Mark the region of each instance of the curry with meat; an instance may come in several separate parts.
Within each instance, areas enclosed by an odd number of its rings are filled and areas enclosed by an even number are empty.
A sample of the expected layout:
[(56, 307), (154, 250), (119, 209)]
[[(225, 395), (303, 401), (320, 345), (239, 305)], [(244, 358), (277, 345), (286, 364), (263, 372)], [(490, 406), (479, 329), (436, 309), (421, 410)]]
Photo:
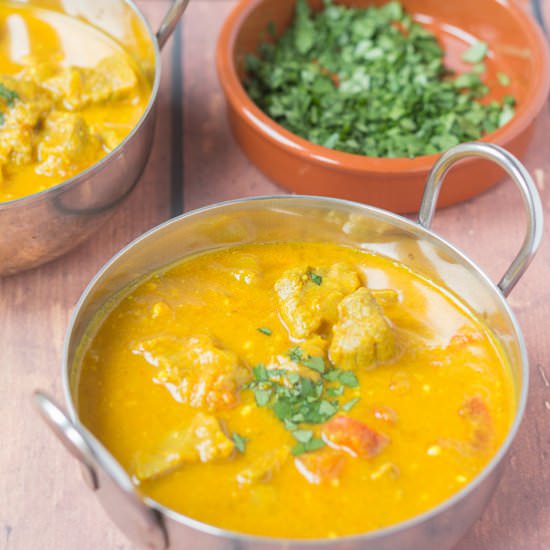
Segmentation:
[(141, 492), (177, 512), (216, 526), (245, 533), (280, 537), (313, 538), (355, 534), (394, 524), (432, 508), (469, 483), (491, 459), (508, 432), (515, 405), (507, 357), (487, 327), (450, 293), (400, 264), (379, 255), (342, 246), (299, 242), (244, 245), (196, 255), (147, 278), (102, 311), (80, 354), (77, 410), (82, 421), (107, 447), (130, 474)]
[(52, 11), (24, 5), (0, 1), (0, 202), (16, 199), (46, 189), (75, 175), (93, 164), (118, 145), (134, 127), (144, 112), (150, 97), (151, 85), (131, 56), (107, 35), (77, 19)]

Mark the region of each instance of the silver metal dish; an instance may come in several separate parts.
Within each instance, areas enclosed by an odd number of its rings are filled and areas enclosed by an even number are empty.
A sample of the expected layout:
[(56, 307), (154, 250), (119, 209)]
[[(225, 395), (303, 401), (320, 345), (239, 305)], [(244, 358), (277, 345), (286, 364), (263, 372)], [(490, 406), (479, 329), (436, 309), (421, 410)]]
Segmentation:
[[(0, 277), (35, 267), (62, 255), (86, 239), (113, 214), (115, 210), (129, 195), (142, 173), (149, 155), (154, 131), (155, 111), (159, 87), (161, 66), (160, 51), (172, 33), (189, 0), (174, 0), (155, 35), (144, 16), (131, 0), (64, 0), (58, 10), (80, 18), (101, 29), (115, 39), (131, 53), (152, 82), (151, 96), (144, 113), (129, 135), (111, 152), (92, 166), (64, 182), (38, 193), (10, 201), (0, 203)], [(45, 4), (43, 0), (32, 0), (31, 4), (39, 6)], [(47, 6), (52, 9), (52, 3), (48, 1)]]
[[(97, 274), (80, 299), (72, 318), (65, 343), (62, 374), (68, 416), (44, 394), (37, 392), (33, 399), (42, 416), (67, 448), (82, 464), (85, 479), (111, 517), (132, 540), (146, 548), (157, 549), (168, 548), (202, 550), (296, 550), (301, 549), (360, 550), (443, 550), (452, 547), (484, 510), (500, 476), (503, 462), (523, 416), (528, 388), (528, 361), (523, 335), (505, 298), (523, 274), (540, 243), (542, 228), (542, 208), (536, 188), (523, 166), (509, 152), (492, 145), (475, 143), (457, 146), (443, 155), (434, 167), (428, 180), (417, 223), (376, 208), (330, 198), (294, 196), (247, 199), (219, 204), (188, 213), (164, 224), (142, 236), (119, 253)], [(291, 240), (339, 243), (378, 252), (403, 263), (449, 289), (484, 321), (501, 343), (510, 360), (515, 390), (516, 412), (507, 437), (489, 464), (468, 486), (432, 510), (394, 526), (357, 536), (318, 540), (287, 540), (247, 535), (223, 530), (186, 517), (140, 494), (126, 473), (109, 453), (79, 421), (76, 398), (80, 358), (92, 331), (89, 325), (108, 300), (114, 301), (124, 295), (129, 284), (184, 257), (211, 249), (245, 243)], [(432, 232), (430, 226), (441, 184), (447, 171), (454, 162), (471, 155), (491, 160), (505, 169), (520, 191), (528, 216), (527, 230), (521, 249), (497, 286), (470, 260), (450, 244)]]

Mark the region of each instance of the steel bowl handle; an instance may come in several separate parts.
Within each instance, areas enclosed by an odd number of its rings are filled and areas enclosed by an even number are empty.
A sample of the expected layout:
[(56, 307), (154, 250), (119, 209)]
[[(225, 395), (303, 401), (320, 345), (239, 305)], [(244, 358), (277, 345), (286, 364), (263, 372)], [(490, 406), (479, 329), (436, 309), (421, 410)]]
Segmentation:
[(162, 49), (172, 34), (187, 6), (190, 0), (173, 0), (172, 4), (162, 21), (156, 34), (157, 39), (160, 49)]
[(148, 506), (137, 493), (128, 475), (112, 456), (85, 428), (76, 425), (52, 399), (40, 391), (34, 391), (33, 404), (42, 418), (69, 452), (82, 463), (86, 484), (95, 491), (108, 491), (108, 502), (105, 507), (121, 527), (130, 526), (136, 538), (147, 548), (154, 550), (163, 550), (169, 547), (167, 534), (160, 513)]
[(434, 165), (427, 180), (417, 222), (428, 230), (431, 225), (440, 189), (446, 175), (453, 164), (468, 157), (476, 157), (488, 160), (497, 164), (505, 171), (515, 184), (520, 192), (528, 218), (526, 233), (521, 248), (497, 285), (504, 296), (508, 296), (529, 265), (540, 245), (543, 227), (543, 210), (539, 194), (533, 181), (526, 169), (515, 156), (497, 145), (479, 142), (473, 142), (455, 146), (443, 154)]

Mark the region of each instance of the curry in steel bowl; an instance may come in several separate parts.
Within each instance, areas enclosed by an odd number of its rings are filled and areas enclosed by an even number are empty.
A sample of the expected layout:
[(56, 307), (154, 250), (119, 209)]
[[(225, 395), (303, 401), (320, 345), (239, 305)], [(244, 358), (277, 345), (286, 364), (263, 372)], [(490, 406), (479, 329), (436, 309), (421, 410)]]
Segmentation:
[(150, 100), (151, 82), (135, 59), (115, 40), (97, 28), (69, 15), (35, 6), (2, 1), (0, 5), (0, 203), (36, 193), (69, 179), (92, 165), (120, 144), (140, 120)]
[(141, 492), (173, 511), (230, 531), (281, 538), (329, 538), (362, 533), (398, 523), (431, 509), (468, 484), (485, 467), (507, 436), (516, 406), (507, 354), (482, 320), (444, 288), (401, 263), (375, 253), (335, 244), (307, 242), (281, 242), (228, 247), (192, 256), (133, 285), (97, 315), (78, 371), (77, 408), (80, 419), (130, 474)]

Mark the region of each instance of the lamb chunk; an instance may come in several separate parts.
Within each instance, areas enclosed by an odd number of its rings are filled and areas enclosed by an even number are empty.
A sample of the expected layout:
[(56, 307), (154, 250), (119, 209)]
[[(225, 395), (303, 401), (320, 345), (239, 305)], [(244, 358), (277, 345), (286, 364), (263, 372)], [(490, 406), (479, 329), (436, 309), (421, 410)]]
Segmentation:
[(338, 480), (342, 468), (344, 464), (344, 455), (331, 449), (322, 448), (321, 450), (309, 453), (305, 453), (299, 456), (294, 459), (295, 465), (300, 474), (309, 482), (313, 484), (320, 484)]
[(159, 446), (153, 453), (146, 455), (137, 455), (136, 476), (138, 480), (145, 481), (157, 478), (180, 468), (185, 464), (200, 463), (206, 463), (226, 459), (234, 453), (234, 443), (226, 435), (215, 417), (198, 412), (189, 425), (171, 433)]
[(260, 482), (269, 482), (273, 477), (281, 468), (288, 458), (290, 453), (287, 447), (280, 448), (271, 450), (259, 457), (237, 475), (237, 480), (241, 485), (245, 485)]
[(281, 316), (292, 337), (298, 339), (304, 339), (319, 331), (324, 323), (332, 324), (336, 321), (338, 305), (343, 298), (357, 289), (361, 284), (357, 271), (352, 267), (346, 264), (335, 264), (328, 268), (318, 267), (301, 267), (293, 268), (285, 272), (275, 284), (275, 289), (278, 296)]
[(217, 347), (209, 336), (198, 336), (186, 338), (179, 338), (172, 336), (161, 336), (142, 341), (134, 348), (133, 352), (142, 356), (151, 364), (158, 368), (156, 379), (170, 388), (172, 395), (182, 402), (197, 408), (205, 408), (211, 411), (233, 407), (238, 403), (240, 387), (249, 379), (249, 370), (241, 365), (235, 352)]
[(372, 429), (364, 423), (351, 417), (343, 416), (336, 416), (327, 423), (322, 426), (321, 433), (322, 437), (326, 444), (334, 449), (346, 452), (354, 457), (365, 458), (371, 458), (379, 454), (390, 441), (387, 437)]
[(384, 316), (380, 307), (370, 291), (364, 287), (357, 290), (342, 300), (338, 308), (338, 321), (333, 327), (333, 336), (329, 351), (330, 359), (338, 368), (348, 370), (355, 369), (359, 367), (370, 367), (377, 361), (386, 361), (392, 358), (395, 353), (395, 338), (393, 330)]
[(113, 99), (119, 99), (129, 94), (138, 84), (137, 75), (124, 56), (117, 55), (104, 58), (94, 68), (67, 67), (43, 81), (42, 86), (58, 101), (68, 110), (80, 110), (91, 104), (99, 103)]
[(54, 111), (46, 118), (44, 137), (38, 146), (38, 159), (40, 163), (36, 170), (40, 173), (47, 175), (67, 177), (92, 164), (102, 152), (101, 143), (97, 136), (91, 133), (84, 119), (77, 114)]

